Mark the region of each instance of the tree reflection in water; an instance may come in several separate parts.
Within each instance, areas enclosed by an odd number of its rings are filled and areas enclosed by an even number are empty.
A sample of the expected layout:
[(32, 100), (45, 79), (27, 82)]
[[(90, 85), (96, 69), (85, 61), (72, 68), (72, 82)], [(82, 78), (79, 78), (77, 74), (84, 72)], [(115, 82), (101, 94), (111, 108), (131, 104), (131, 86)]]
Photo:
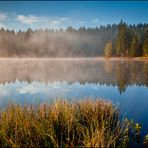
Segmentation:
[(65, 81), (68, 83), (80, 82), (81, 84), (90, 83), (98, 83), (102, 85), (106, 84), (107, 86), (111, 85), (112, 86), (117, 86), (120, 93), (123, 93), (126, 89), (127, 86), (136, 85), (141, 86), (148, 86), (148, 62), (146, 61), (121, 60), (96, 60), (92, 59), (92, 60), (85, 59), (81, 60), (73, 59), (68, 60), (66, 59), (49, 59), (34, 59), (30, 60), (24, 59), (18, 60), (20, 59), (8, 59), (10, 60), (5, 59), (1, 59), (0, 64), (0, 83), (6, 84), (5, 83), (15, 82), (17, 80), (16, 79), (20, 81), (26, 81), (30, 83), (33, 81), (43, 82), (48, 83), (48, 82), (52, 83), (56, 81), (60, 81), (61, 82)]

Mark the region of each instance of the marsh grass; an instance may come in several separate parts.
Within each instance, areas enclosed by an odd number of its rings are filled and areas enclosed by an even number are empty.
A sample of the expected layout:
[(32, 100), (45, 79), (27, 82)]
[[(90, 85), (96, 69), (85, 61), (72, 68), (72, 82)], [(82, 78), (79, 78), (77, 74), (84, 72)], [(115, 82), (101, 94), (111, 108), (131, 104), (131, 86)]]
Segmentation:
[(11, 104), (4, 110), (0, 112), (0, 147), (72, 147), (76, 146), (81, 147), (107, 147), (126, 146), (129, 140), (128, 135), (128, 127), (129, 125), (127, 121), (120, 122), (119, 117), (119, 112), (118, 107), (114, 106), (111, 102), (100, 100), (91, 100), (87, 99), (89, 100), (77, 101), (70, 103), (64, 100), (58, 100), (50, 105), (44, 104), (37, 106), (22, 106), (15, 104)]

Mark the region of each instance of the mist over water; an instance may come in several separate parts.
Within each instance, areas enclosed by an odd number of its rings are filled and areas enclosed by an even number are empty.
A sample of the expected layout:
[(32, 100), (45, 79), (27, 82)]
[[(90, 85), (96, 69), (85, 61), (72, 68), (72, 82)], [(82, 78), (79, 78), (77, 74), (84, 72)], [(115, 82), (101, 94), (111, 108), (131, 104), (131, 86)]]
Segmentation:
[(83, 59), (75, 58), (67, 58), (69, 59), (64, 58), (58, 59), (60, 58), (54, 59), (41, 59), (19, 59), (20, 58), (12, 59), (1, 59), (0, 62), (0, 83), (6, 84), (5, 83), (15, 82), (16, 80), (29, 82), (30, 83), (33, 81), (43, 82), (46, 83), (50, 82), (61, 81), (59, 82), (65, 81), (69, 83), (78, 82), (85, 84), (83, 83), (96, 83), (110, 85), (114, 86), (116, 85), (120, 88), (122, 87), (121, 84), (126, 87), (126, 86), (135, 84), (138, 85), (143, 85), (148, 86), (148, 62), (146, 61), (140, 61), (118, 60), (111, 60), (107, 61), (103, 60), (99, 60), (94, 58), (81, 58)]

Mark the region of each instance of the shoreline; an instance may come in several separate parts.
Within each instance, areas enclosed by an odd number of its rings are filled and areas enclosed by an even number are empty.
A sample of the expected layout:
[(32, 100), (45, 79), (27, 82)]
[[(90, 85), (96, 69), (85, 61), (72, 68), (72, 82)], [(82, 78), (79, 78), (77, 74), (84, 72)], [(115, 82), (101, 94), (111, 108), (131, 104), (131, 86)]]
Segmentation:
[(75, 57), (64, 57), (66, 58), (62, 57), (49, 58), (39, 57), (36, 58), (32, 57), (0, 57), (0, 60), (95, 60), (99, 61), (97, 60), (104, 61), (102, 60), (111, 61), (118, 61), (122, 60), (131, 61), (148, 61), (148, 57), (77, 57), (79, 58)]

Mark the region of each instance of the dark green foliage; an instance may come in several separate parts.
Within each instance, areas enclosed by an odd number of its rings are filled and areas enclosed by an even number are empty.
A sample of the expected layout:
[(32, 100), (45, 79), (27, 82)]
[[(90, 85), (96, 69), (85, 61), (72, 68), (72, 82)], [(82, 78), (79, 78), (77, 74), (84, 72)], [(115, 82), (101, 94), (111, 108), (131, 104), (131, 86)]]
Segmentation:
[(138, 45), (138, 40), (137, 36), (133, 36), (130, 46), (130, 55), (131, 57), (135, 57), (137, 55)]
[(115, 55), (120, 56), (124, 56), (128, 57), (129, 56), (133, 57), (138, 56), (147, 56), (148, 50), (148, 33), (146, 31), (148, 27), (148, 25), (146, 24), (138, 24), (137, 26), (135, 25), (128, 25), (122, 21), (121, 21), (118, 26), (118, 33), (116, 38), (115, 47)]
[(148, 29), (145, 34), (145, 37), (143, 45), (143, 56), (148, 56)]
[(119, 56), (127, 56), (129, 55), (130, 47), (131, 37), (131, 33), (127, 25), (122, 20), (119, 24), (118, 33), (116, 41), (116, 45), (115, 50), (116, 48), (116, 54)]

